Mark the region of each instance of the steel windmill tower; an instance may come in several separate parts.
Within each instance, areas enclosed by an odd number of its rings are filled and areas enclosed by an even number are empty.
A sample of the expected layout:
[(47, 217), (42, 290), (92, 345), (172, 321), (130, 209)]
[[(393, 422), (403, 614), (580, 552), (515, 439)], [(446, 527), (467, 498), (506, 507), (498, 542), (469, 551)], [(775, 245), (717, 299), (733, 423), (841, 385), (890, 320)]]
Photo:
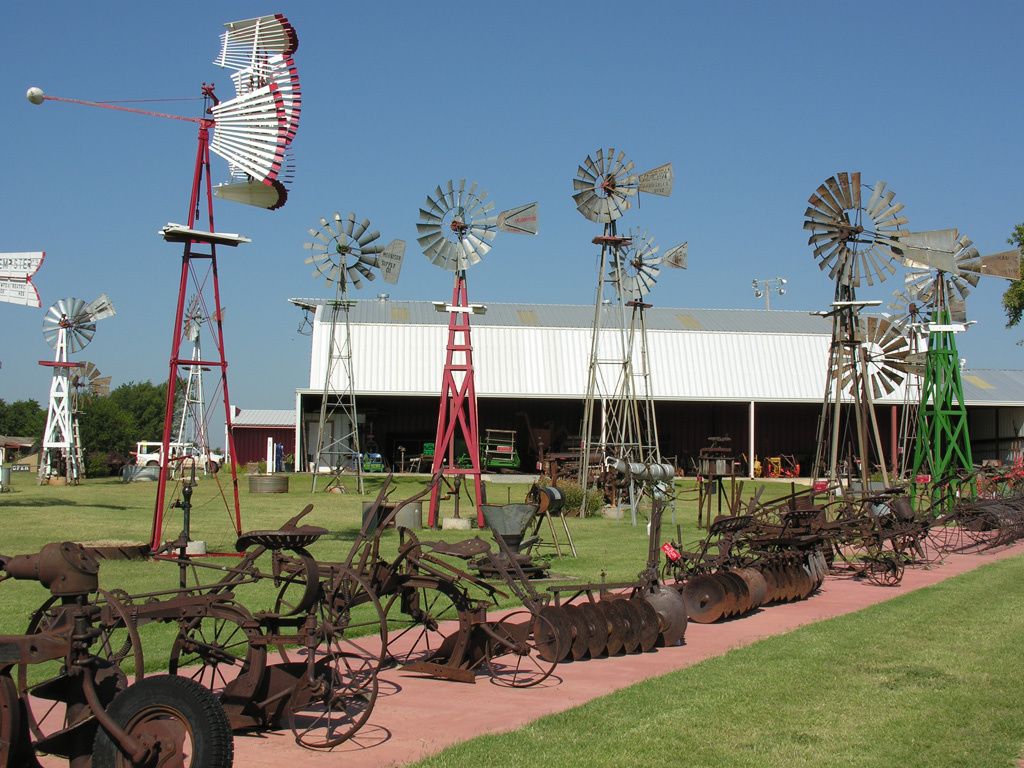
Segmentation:
[[(327, 330), (328, 335), (315, 451), (313, 455), (311, 492), (315, 492), (320, 466), (329, 466), (333, 476), (326, 489), (341, 483), (342, 473), (350, 459), (354, 466), (358, 493), (363, 494), (362, 465), (358, 426), (350, 314), (354, 302), (349, 299), (349, 285), (358, 290), (363, 287), (362, 279), (375, 280), (374, 269), (380, 270), (386, 283), (394, 284), (398, 281), (406, 243), (396, 239), (387, 246), (379, 243), (380, 231), (370, 231), (369, 219), (358, 220), (353, 212), (344, 216), (335, 211), (332, 221), (320, 217), (320, 227), (307, 230), (316, 242), (305, 243), (304, 248), (312, 252), (304, 261), (314, 266), (313, 277), (325, 279), (326, 287), (335, 287), (335, 298), (320, 307), (321, 321), (316, 327)], [(343, 317), (343, 334), (338, 333), (339, 317)]]
[(41, 361), (41, 365), (51, 367), (53, 371), (49, 396), (49, 402), (39, 467), (39, 482), (63, 474), (68, 483), (77, 484), (84, 475), (84, 466), (82, 448), (75, 411), (75, 373), (86, 364), (71, 362), (69, 355), (85, 348), (95, 335), (97, 321), (115, 315), (115, 310), (108, 297), (104, 294), (89, 304), (77, 298), (62, 299), (49, 308), (43, 323), (43, 336), (56, 353), (53, 363)]
[[(481, 475), (475, 375), (470, 334), (470, 315), (486, 311), (482, 305), (468, 303), (467, 271), (489, 252), (497, 231), (536, 235), (538, 231), (538, 206), (534, 202), (492, 216), (494, 203), (486, 201), (486, 190), (478, 191), (476, 181), (467, 186), (464, 178), (456, 184), (450, 180), (443, 187), (439, 184), (420, 211), (417, 242), (434, 265), (455, 273), (451, 303), (435, 302), (437, 310), (450, 314), (439, 413), (431, 472), (458, 480), (468, 476), (473, 479), (478, 526), (483, 527)], [(428, 525), (437, 525), (440, 490), (436, 484), (431, 494)], [(460, 440), (464, 444), (470, 466), (459, 466), (455, 447)]]
[[(839, 480), (839, 463), (850, 458), (855, 466), (848, 469), (848, 475), (856, 473), (865, 491), (872, 471), (872, 458), (876, 459), (887, 486), (888, 480), (883, 448), (874, 409), (874, 399), (879, 396), (877, 379), (871, 374), (872, 343), (860, 316), (861, 309), (881, 302), (857, 300), (856, 290), (865, 280), (869, 287), (895, 273), (895, 265), (903, 260), (895, 248), (907, 219), (901, 215), (903, 205), (894, 201), (894, 193), (881, 180), (871, 187), (862, 186), (860, 173), (838, 173), (822, 184), (810, 198), (803, 227), (811, 232), (808, 244), (814, 246), (813, 254), (819, 266), (836, 284), (830, 312), (822, 313), (832, 319), (832, 333), (823, 406), (818, 426), (817, 447), (812, 479), (826, 478), (832, 485)], [(853, 434), (841, 431), (844, 392), (849, 394), (853, 413)], [(891, 385), (898, 384), (903, 376), (886, 363), (875, 372)], [(876, 327), (883, 350), (893, 342), (887, 330)]]
[[(633, 161), (625, 162), (625, 153), (601, 149), (593, 158), (587, 157), (574, 180), (574, 200), (580, 213), (590, 220), (604, 225), (603, 234), (591, 241), (600, 247), (598, 280), (581, 438), (580, 483), (585, 487), (589, 486), (595, 446), (599, 452), (598, 476), (605, 460), (619, 459), (629, 462), (648, 462), (653, 456), (660, 460), (652, 402), (645, 396), (643, 409), (639, 408), (633, 364), (633, 350), (637, 324), (641, 323), (643, 347), (641, 382), (645, 387), (650, 383), (646, 371), (646, 327), (640, 298), (654, 285), (662, 261), (652, 244), (617, 234), (616, 222), (633, 204), (629, 201), (641, 191), (669, 197), (674, 179), (670, 163), (643, 174), (633, 173)], [(686, 259), (684, 245), (672, 250)], [(600, 415), (599, 434), (594, 434), (595, 420)], [(629, 303), (632, 318), (627, 324), (626, 311)]]
[[(1013, 280), (1020, 279), (1020, 254), (1017, 249), (983, 257), (969, 238), (954, 229), (909, 234), (901, 239), (900, 246), (908, 271), (905, 277), (907, 288), (923, 298), (931, 312), (930, 322), (924, 324), (928, 335), (914, 449), (912, 476), (915, 480), (924, 474), (939, 482), (959, 470), (973, 470), (973, 465), (958, 353), (956, 347), (956, 334), (966, 329), (966, 297), (984, 275)], [(919, 356), (914, 362), (920, 366)]]

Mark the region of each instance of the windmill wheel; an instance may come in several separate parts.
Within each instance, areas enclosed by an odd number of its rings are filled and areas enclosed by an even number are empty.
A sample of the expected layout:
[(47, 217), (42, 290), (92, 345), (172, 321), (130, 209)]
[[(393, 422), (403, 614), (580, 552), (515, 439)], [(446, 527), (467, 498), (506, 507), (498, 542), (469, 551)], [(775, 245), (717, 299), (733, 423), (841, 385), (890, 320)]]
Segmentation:
[[(867, 366), (866, 376), (871, 385), (873, 396), (879, 398), (892, 393), (905, 380), (905, 373), (901, 369), (909, 351), (909, 343), (903, 332), (903, 326), (882, 318), (870, 316), (859, 321), (859, 332)], [(853, 366), (858, 364), (847, 355), (844, 361), (842, 385), (845, 389), (849, 388), (855, 380)]]
[(900, 214), (904, 205), (893, 201), (894, 192), (885, 190), (885, 182), (877, 182), (864, 204), (866, 188), (862, 188), (860, 174), (843, 172), (827, 180), (811, 196), (805, 214), (804, 228), (812, 232), (807, 244), (814, 245), (814, 257), (823, 271), (828, 269), (830, 277), (843, 285), (858, 287), (865, 278), (869, 286), (877, 279), (880, 283), (895, 272), (894, 263), (901, 259), (892, 249), (905, 230), (900, 229), (908, 220)]
[(893, 312), (898, 322), (905, 322), (914, 324), (919, 323), (930, 318), (932, 309), (931, 296), (931, 291), (922, 291), (919, 285), (907, 284), (904, 289), (892, 292), (893, 300), (886, 307)]
[(906, 273), (905, 282), (908, 291), (913, 290), (933, 309), (937, 303), (936, 291), (942, 289), (952, 322), (966, 322), (966, 298), (970, 293), (972, 288), (978, 285), (980, 278), (980, 273), (963, 268), (969, 264), (973, 264), (981, 258), (978, 249), (966, 235), (961, 235), (956, 241), (953, 252), (954, 270), (948, 272), (929, 268), (922, 264), (915, 263)]
[(634, 165), (632, 161), (624, 162), (626, 153), (610, 148), (606, 157), (603, 149), (598, 150), (594, 159), (588, 155), (583, 165), (578, 166), (577, 177), (573, 183), (576, 192), (573, 196), (579, 211), (589, 220), (600, 223), (608, 223), (622, 216), (631, 204), (628, 199), (636, 195), (639, 181), (639, 176), (633, 172)]
[(50, 307), (44, 319), (42, 327), (44, 338), (56, 350), (63, 331), (65, 334), (68, 352), (76, 352), (86, 347), (95, 334), (96, 326), (87, 310), (87, 303), (77, 298), (66, 298), (60, 300)]
[(466, 190), (466, 179), (461, 179), (456, 187), (450, 179), (443, 188), (439, 184), (433, 194), (427, 196), (425, 207), (420, 209), (420, 221), (417, 225), (418, 241), (424, 253), (435, 265), (447, 270), (460, 272), (481, 261), (491, 248), (490, 241), (494, 240), (499, 221), (498, 215), (489, 215), (494, 207), (494, 202), (486, 202), (486, 190), (477, 191), (477, 182), (472, 182)]
[(337, 211), (333, 215), (333, 223), (324, 218), (320, 219), (321, 229), (309, 228), (309, 232), (318, 242), (304, 243), (304, 248), (313, 252), (305, 259), (305, 263), (314, 265), (313, 277), (324, 277), (328, 288), (340, 280), (343, 285), (348, 281), (357, 289), (362, 287), (361, 276), (371, 281), (376, 278), (371, 269), (379, 267), (378, 254), (384, 250), (384, 246), (375, 243), (380, 237), (379, 231), (368, 232), (370, 223), (367, 218), (357, 223), (355, 214), (350, 213), (344, 218)]
[(619, 248), (613, 249), (609, 275), (614, 283), (619, 297), (624, 301), (637, 301), (650, 291), (656, 282), (661, 268), (662, 258), (659, 254), (660, 247), (654, 244), (653, 239), (648, 236), (646, 229), (641, 236), (638, 231), (629, 230), (629, 243)]

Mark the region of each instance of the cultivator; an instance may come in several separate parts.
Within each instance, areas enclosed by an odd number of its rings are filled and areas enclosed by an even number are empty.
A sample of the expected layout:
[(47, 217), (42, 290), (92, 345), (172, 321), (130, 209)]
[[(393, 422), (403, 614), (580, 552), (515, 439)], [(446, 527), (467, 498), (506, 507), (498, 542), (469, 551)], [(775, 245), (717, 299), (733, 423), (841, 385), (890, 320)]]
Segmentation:
[(44, 754), (67, 759), (71, 768), (100, 765), (228, 768), (232, 757), (232, 736), (224, 710), (208, 690), (190, 681), (160, 676), (143, 678), (142, 649), (127, 606), (113, 593), (98, 589), (98, 562), (78, 543), (50, 543), (36, 554), (0, 558), (1, 579), (39, 581), (52, 595), (33, 617), (25, 635), (0, 636), (0, 766), (40, 768), (36, 756)]

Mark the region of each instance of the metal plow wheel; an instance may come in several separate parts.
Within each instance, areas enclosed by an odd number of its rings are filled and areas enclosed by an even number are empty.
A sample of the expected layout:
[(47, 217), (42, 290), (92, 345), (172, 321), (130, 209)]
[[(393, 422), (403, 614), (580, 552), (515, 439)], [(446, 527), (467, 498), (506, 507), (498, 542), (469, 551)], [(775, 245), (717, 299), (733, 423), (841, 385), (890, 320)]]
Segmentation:
[(537, 612), (538, 617), (545, 619), (536, 628), (538, 651), (543, 659), (547, 661), (557, 663), (569, 657), (572, 651), (573, 639), (573, 628), (570, 620), (562, 608), (551, 605), (547, 605), (540, 608)]
[(657, 587), (656, 591), (649, 594), (644, 595), (643, 599), (653, 607), (657, 615), (659, 627), (658, 644), (664, 647), (671, 647), (680, 643), (684, 638), (688, 619), (685, 599), (678, 591), (670, 587)]
[(561, 607), (571, 625), (573, 637), (571, 651), (571, 656), (574, 661), (584, 660), (589, 655), (592, 638), (592, 628), (580, 606), (569, 604)]
[(658, 615), (653, 606), (642, 598), (633, 598), (628, 601), (635, 609), (639, 616), (641, 624), (640, 629), (641, 634), (640, 651), (645, 652), (651, 651), (657, 644), (660, 634), (660, 624)]
[(745, 613), (749, 607), (750, 596), (746, 585), (740, 577), (731, 572), (723, 571), (713, 575), (723, 583), (727, 591), (732, 597), (732, 602), (724, 617), (731, 618)]
[(709, 624), (721, 619), (725, 612), (727, 597), (724, 585), (717, 579), (710, 575), (697, 575), (687, 580), (683, 588), (682, 593), (687, 615), (690, 620), (703, 624)]
[(638, 621), (632, 618), (632, 613), (623, 600), (615, 599), (602, 599), (599, 603), (603, 608), (610, 624), (617, 628), (622, 641), (620, 647), (613, 653), (609, 644), (609, 655), (615, 655), (620, 652), (633, 653), (639, 647), (640, 637)]
[(598, 658), (606, 653), (609, 641), (609, 633), (607, 621), (602, 610), (592, 603), (584, 602), (574, 606), (586, 621), (590, 633), (588, 650), (590, 658)]
[(756, 568), (744, 568), (737, 569), (734, 573), (744, 580), (750, 595), (750, 610), (757, 608), (764, 604), (767, 598), (767, 582), (762, 574)]
[(607, 629), (607, 637), (606, 652), (608, 656), (615, 656), (623, 651), (625, 640), (625, 628), (619, 620), (609, 601), (600, 601), (593, 604), (600, 613)]
[(485, 648), (485, 659), (488, 670), (495, 684), (518, 688), (530, 687), (538, 684), (549, 677), (557, 664), (552, 658), (557, 631), (546, 616), (534, 614), (527, 610), (520, 610), (509, 614), (497, 621), (484, 626), (489, 639)]

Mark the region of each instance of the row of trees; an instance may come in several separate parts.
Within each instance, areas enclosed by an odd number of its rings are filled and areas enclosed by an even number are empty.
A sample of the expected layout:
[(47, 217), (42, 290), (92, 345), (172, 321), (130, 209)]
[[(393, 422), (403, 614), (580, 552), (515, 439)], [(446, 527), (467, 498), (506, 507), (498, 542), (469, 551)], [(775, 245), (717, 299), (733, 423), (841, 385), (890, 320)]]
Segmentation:
[[(155, 386), (150, 382), (137, 383), (131, 382), (115, 388), (108, 396), (85, 395), (80, 401), (79, 427), (82, 443), (87, 453), (86, 462), (86, 476), (101, 476), (107, 473), (107, 459), (114, 453), (127, 459), (139, 440), (157, 441), (162, 438), (167, 387), (166, 382)], [(46, 423), (47, 409), (34, 400), (15, 401), (9, 404), (0, 399), (0, 435), (34, 438), (41, 444)]]

